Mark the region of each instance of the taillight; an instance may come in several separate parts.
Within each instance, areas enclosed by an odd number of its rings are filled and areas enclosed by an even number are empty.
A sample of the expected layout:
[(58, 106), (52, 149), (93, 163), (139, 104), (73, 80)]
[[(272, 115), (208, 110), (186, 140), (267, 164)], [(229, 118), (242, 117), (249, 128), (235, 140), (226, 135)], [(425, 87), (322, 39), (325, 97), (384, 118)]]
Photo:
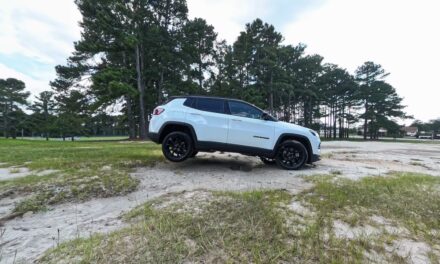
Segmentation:
[(165, 111), (165, 109), (161, 108), (156, 108), (155, 110), (154, 108), (153, 115), (159, 115)]

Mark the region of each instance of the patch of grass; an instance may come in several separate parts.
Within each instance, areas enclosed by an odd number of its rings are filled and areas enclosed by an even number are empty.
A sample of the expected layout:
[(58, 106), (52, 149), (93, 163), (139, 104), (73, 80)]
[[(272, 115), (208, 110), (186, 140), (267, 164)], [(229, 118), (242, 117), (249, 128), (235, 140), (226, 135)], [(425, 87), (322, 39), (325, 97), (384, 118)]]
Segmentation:
[[(96, 197), (106, 197), (125, 194), (134, 190), (138, 184), (138, 180), (131, 178), (128, 173), (138, 166), (148, 166), (163, 158), (157, 145), (150, 143), (124, 142), (78, 142), (15, 140), (0, 139), (0, 161), (3, 167), (17, 166), (30, 168), (31, 172), (30, 176), (0, 181), (0, 194), (17, 193), (24, 195), (32, 196), (18, 204), (14, 211), (20, 213), (42, 209), (49, 205), (70, 201), (81, 201)], [(55, 171), (43, 176), (39, 176), (31, 171), (54, 170)]]
[(329, 159), (333, 158), (334, 154), (330, 152), (329, 153), (325, 153), (321, 154), (321, 158), (324, 159)]
[(42, 258), (42, 262), (51, 263), (78, 258), (85, 263), (93, 262), (134, 263), (142, 262), (155, 263), (206, 262), (249, 262), (266, 263), (286, 260), (292, 252), (286, 247), (285, 240), (287, 235), (283, 220), (277, 208), (279, 203), (285, 202), (290, 199), (290, 195), (284, 191), (258, 192), (240, 193), (216, 193), (215, 198), (209, 204), (205, 206), (200, 214), (178, 213), (172, 209), (165, 209), (157, 210), (149, 203), (134, 210), (126, 215), (126, 219), (137, 219), (135, 223), (130, 227), (106, 236), (97, 235), (89, 239), (81, 239), (66, 243), (55, 249), (50, 251)]
[(396, 221), (402, 224), (417, 236), (421, 235), (429, 241), (440, 242), (439, 238), (433, 236), (431, 230), (440, 230), (440, 193), (438, 189), (440, 185), (440, 178), (432, 176), (412, 173), (397, 173), (381, 177), (367, 177), (357, 181), (342, 179), (335, 180), (331, 177), (326, 176), (317, 178), (309, 177), (316, 185), (311, 192), (303, 195), (303, 199), (315, 207), (319, 211), (323, 218), (331, 217), (335, 217), (336, 214), (348, 216), (347, 212), (356, 213), (359, 217), (358, 223), (371, 215), (376, 214)]
[(155, 205), (160, 204), (157, 200), (144, 204), (125, 215), (125, 219), (132, 223), (130, 227), (107, 235), (96, 235), (86, 239), (79, 239), (65, 243), (47, 252), (40, 261), (46, 263), (54, 263), (75, 261), (85, 263), (180, 263), (184, 262), (209, 263), (293, 263), (297, 262), (310, 263), (314, 262), (329, 263), (359, 263), (363, 260), (362, 242), (351, 242), (332, 237), (326, 238), (322, 232), (325, 228), (320, 221), (306, 222), (303, 228), (294, 221), (289, 221), (294, 213), (286, 208), (292, 198), (290, 194), (284, 191), (253, 191), (242, 193), (216, 192), (209, 204), (205, 205), (200, 213), (178, 212), (174, 207), (155, 209)]
[[(40, 261), (44, 263), (76, 262), (81, 263), (180, 263), (186, 262), (209, 263), (363, 263), (372, 261), (368, 256), (380, 256), (379, 262), (401, 263), (408, 261), (407, 257), (388, 250), (400, 235), (387, 233), (349, 238), (337, 236), (334, 230), (335, 220), (343, 221), (353, 228), (369, 224), (370, 215), (378, 215), (407, 227), (412, 233), (404, 239), (424, 240), (438, 244), (438, 240), (425, 231), (439, 228), (440, 211), (439, 190), (440, 179), (431, 176), (403, 173), (398, 173), (384, 177), (368, 177), (358, 181), (340, 179), (330, 175), (308, 177), (316, 186), (295, 197), (285, 191), (254, 191), (241, 193), (231, 192), (214, 192), (206, 203), (192, 204), (193, 211), (180, 210), (176, 204), (185, 200), (177, 194), (171, 198), (178, 202), (169, 204), (170, 196), (158, 198), (136, 208), (124, 215), (124, 219), (130, 223), (130, 227), (105, 235), (94, 235), (89, 238), (70, 241), (46, 252)], [(289, 210), (292, 199), (310, 209), (310, 213), (302, 214)], [(438, 261), (438, 255), (435, 251), (426, 253), (433, 263)]]
[(9, 168), (9, 173), (13, 174), (20, 173), (20, 168), (11, 168), (10, 170)]

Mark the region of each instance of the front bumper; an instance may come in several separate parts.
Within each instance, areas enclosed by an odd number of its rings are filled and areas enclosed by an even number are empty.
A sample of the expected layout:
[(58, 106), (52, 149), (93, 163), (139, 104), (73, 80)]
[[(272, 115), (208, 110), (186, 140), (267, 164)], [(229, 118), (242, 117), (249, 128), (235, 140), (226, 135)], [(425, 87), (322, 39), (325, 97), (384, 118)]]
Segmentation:
[(316, 162), (320, 160), (321, 160), (320, 155), (314, 155), (316, 154), (312, 155), (310, 162), (312, 162), (310, 163)]
[(159, 143), (159, 140), (160, 138), (158, 133), (153, 133), (149, 132), (148, 134), (148, 138), (154, 142), (157, 143)]

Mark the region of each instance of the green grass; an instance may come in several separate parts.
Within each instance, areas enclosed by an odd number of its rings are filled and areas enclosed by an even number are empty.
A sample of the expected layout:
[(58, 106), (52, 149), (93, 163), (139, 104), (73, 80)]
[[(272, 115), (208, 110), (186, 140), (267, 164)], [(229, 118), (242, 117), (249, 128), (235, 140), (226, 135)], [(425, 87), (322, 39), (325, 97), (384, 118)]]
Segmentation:
[[(15, 207), (15, 213), (22, 213), (32, 211), (43, 210), (48, 205), (71, 201), (85, 200), (95, 197), (105, 197), (124, 194), (133, 191), (138, 184), (137, 180), (128, 175), (136, 166), (148, 166), (162, 159), (160, 148), (153, 143), (123, 142), (78, 142), (15, 140), (8, 140), (0, 139), (0, 162), (2, 167), (20, 166), (30, 168), (31, 175), (21, 178), (0, 181), (0, 193), (3, 198), (9, 193), (17, 193), (21, 195), (31, 195)], [(46, 176), (38, 176), (38, 171), (54, 170)]]
[[(341, 218), (353, 225), (357, 225), (361, 224), (367, 220), (369, 216), (376, 214), (395, 221), (409, 229), (416, 237), (420, 237), (433, 243), (440, 243), (440, 238), (433, 236), (431, 230), (440, 230), (440, 177), (429, 176), (410, 173), (397, 173), (381, 177), (367, 177), (357, 181), (342, 179), (335, 180), (331, 177), (327, 176), (323, 177), (309, 177), (316, 184), (311, 192), (303, 195), (303, 199), (314, 207), (321, 214), (321, 218), (325, 219), (330, 218)], [(353, 215), (358, 216), (353, 219)]]
[[(75, 141), (115, 141), (128, 140), (128, 136), (97, 136), (95, 137), (83, 137), (75, 138)], [(22, 138), (20, 136), (19, 139), (32, 140), (40, 141), (44, 141), (47, 140), (43, 137), (26, 137)], [(62, 141), (62, 138), (49, 138), (50, 141)], [(64, 140), (68, 141), (71, 141), (71, 138), (67, 138)]]
[[(46, 252), (40, 262), (45, 263), (193, 263), (358, 263), (369, 262), (365, 254), (374, 252), (383, 257), (383, 261), (394, 263), (404, 263), (407, 259), (385, 249), (385, 245), (391, 245), (399, 236), (395, 234), (378, 234), (371, 237), (358, 237), (351, 239), (334, 236), (333, 223), (337, 220), (346, 222), (353, 226), (362, 226), (369, 223), (369, 216), (378, 215), (405, 227), (412, 232), (404, 238), (419, 241), (426, 241), (431, 245), (439, 244), (438, 238), (430, 236), (427, 231), (431, 229), (440, 230), (439, 219), (440, 219), (439, 178), (423, 175), (399, 173), (385, 177), (369, 177), (358, 181), (340, 180), (332, 176), (313, 176), (308, 178), (315, 183), (315, 187), (298, 195), (294, 196), (285, 191), (254, 191), (241, 193), (215, 192), (204, 203), (188, 201), (180, 194), (158, 198), (138, 207), (123, 216), (130, 226), (107, 235), (93, 235), (88, 238), (82, 238), (64, 243)], [(302, 215), (287, 208), (293, 199), (309, 208), (310, 213)], [(434, 264), (438, 261), (438, 253), (429, 252), (429, 257)], [(176, 202), (170, 204), (170, 199)]]
[(151, 202), (138, 208), (126, 215), (126, 219), (133, 221), (132, 226), (106, 236), (99, 235), (86, 239), (79, 239), (63, 244), (55, 249), (50, 251), (43, 257), (42, 262), (47, 263), (58, 263), (64, 260), (69, 262), (77, 256), (84, 263), (179, 263), (187, 261), (204, 263), (245, 263), (252, 262), (263, 263), (278, 262), (287, 259), (290, 252), (286, 251), (285, 242), (287, 235), (281, 214), (277, 209), (280, 203), (287, 203), (290, 199), (290, 195), (282, 191), (263, 192), (257, 191), (244, 193), (218, 193), (214, 195), (214, 199), (199, 213), (189, 212), (178, 212), (174, 207), (162, 209), (155, 209), (153, 204), (158, 202)]

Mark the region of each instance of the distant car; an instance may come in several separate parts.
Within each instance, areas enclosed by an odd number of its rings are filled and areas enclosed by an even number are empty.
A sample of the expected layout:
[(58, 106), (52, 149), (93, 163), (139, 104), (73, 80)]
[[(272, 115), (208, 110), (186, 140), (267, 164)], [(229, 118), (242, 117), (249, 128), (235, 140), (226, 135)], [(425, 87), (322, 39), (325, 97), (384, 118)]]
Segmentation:
[(425, 132), (421, 132), (420, 134), (419, 132), (418, 138), (421, 139), (433, 139), (433, 133)]
[(277, 163), (282, 168), (292, 170), (300, 169), (307, 163), (311, 163), (319, 160), (321, 142), (318, 133), (310, 129), (294, 124), (279, 121), (255, 106), (240, 100), (214, 97), (192, 96), (175, 97), (165, 104), (155, 108), (149, 126), (149, 136), (151, 140), (162, 145), (163, 154), (169, 161), (180, 162), (188, 158), (193, 157), (200, 151), (210, 152), (217, 151), (234, 152), (254, 156), (259, 156), (265, 164)]

